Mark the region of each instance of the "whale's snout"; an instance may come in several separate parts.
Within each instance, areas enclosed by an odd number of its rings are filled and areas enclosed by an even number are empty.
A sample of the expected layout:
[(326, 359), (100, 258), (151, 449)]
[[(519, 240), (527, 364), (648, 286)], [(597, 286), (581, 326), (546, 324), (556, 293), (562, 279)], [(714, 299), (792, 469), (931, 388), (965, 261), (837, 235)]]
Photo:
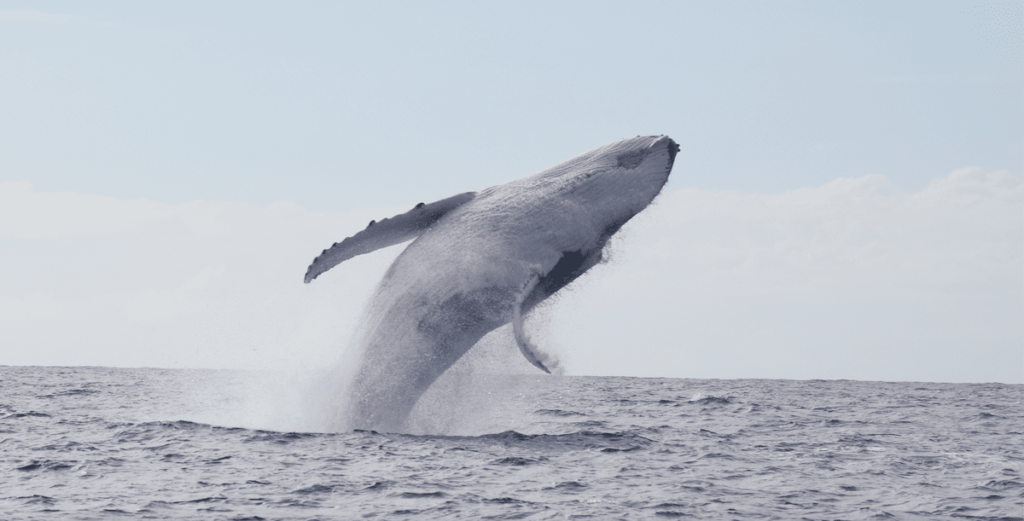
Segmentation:
[(671, 170), (672, 167), (677, 154), (680, 150), (680, 146), (674, 141), (666, 136), (667, 143), (669, 156), (669, 169)]
[[(636, 169), (644, 165), (639, 171), (652, 172), (657, 171), (667, 176), (671, 171), (676, 155), (680, 150), (680, 146), (668, 136), (661, 135), (659, 136), (648, 136), (631, 139), (620, 142), (621, 147), (617, 155), (617, 166), (630, 170)], [(653, 162), (648, 162), (653, 158), (659, 158)], [(662, 173), (661, 168), (665, 169)]]
[(666, 151), (668, 155), (668, 162), (667, 167), (670, 172), (677, 154), (680, 150), (680, 146), (673, 140), (667, 136), (661, 135), (651, 146), (652, 150), (657, 150), (663, 147)]

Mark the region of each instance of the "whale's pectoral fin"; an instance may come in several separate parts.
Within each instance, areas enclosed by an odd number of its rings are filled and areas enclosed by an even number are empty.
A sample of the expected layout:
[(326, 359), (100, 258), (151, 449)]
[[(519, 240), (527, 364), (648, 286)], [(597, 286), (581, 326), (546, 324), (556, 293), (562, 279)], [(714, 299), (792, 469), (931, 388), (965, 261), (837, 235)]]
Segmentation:
[(527, 297), (533, 290), (540, 279), (540, 274), (534, 274), (528, 282), (525, 288), (517, 300), (513, 310), (513, 333), (520, 351), (531, 364), (549, 374), (552, 373), (543, 362), (548, 362), (553, 368), (557, 366), (557, 361), (540, 350), (527, 338), (524, 329), (524, 319), (522, 311), (523, 304)]
[(351, 236), (323, 251), (321, 255), (315, 258), (305, 274), (304, 282), (308, 283), (318, 276), (344, 261), (356, 256), (414, 239), (449, 212), (475, 198), (476, 192), (467, 192), (428, 204), (420, 203), (408, 212), (378, 221), (371, 221), (366, 229)]

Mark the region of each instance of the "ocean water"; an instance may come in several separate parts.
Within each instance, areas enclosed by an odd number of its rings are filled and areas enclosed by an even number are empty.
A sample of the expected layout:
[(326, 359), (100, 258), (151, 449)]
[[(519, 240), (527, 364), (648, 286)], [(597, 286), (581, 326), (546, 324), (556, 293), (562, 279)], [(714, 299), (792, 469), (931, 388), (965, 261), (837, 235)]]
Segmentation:
[(243, 372), (85, 367), (0, 367), (0, 519), (715, 519), (1024, 519), (1024, 385), (835, 381), (653, 379), (482, 374), (455, 376), (428, 392), (416, 413), (414, 435), (363, 431), (332, 433), (302, 432), (305, 400), (321, 399), (303, 392), (302, 376)]

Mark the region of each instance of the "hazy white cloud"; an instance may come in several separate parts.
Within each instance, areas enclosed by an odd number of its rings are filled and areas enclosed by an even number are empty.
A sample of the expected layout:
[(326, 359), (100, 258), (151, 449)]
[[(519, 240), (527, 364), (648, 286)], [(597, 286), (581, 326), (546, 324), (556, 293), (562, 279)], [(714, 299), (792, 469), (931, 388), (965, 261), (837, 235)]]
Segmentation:
[(53, 239), (76, 236), (114, 234), (140, 230), (156, 222), (172, 218), (176, 209), (172, 206), (142, 199), (136, 200), (121, 200), (111, 197), (64, 192), (42, 193), (33, 191), (30, 182), (0, 182), (0, 239)]
[(838, 179), (824, 185), (774, 195), (719, 192), (685, 189), (668, 193), (627, 228), (615, 248), (615, 259), (551, 310), (553, 338), (568, 352), (569, 366), (584, 373), (612, 374), (611, 367), (629, 374), (682, 376), (1022, 381), (1024, 377), (1024, 279), (1024, 185), (1008, 173), (969, 168), (955, 171), (913, 194), (899, 193), (882, 176)]
[(33, 192), (27, 183), (0, 184), (0, 341), (0, 364), (256, 367), (277, 366), (295, 359), (328, 360), (340, 350), (369, 292), (386, 267), (387, 251), (374, 259), (357, 259), (349, 268), (311, 286), (300, 282), (309, 262), (324, 247), (365, 226), (365, 221), (399, 209), (385, 208), (332, 214), (309, 212), (290, 202), (259, 205), (213, 201), (202, 201), (173, 205), (143, 200), (128, 201), (86, 194)]
[(1021, 181), (1005, 172), (985, 173), (978, 169), (962, 169), (936, 180), (918, 194), (899, 193), (881, 176), (867, 176), (855, 179), (838, 179), (821, 186), (772, 195), (682, 190), (667, 194), (646, 218), (645, 234), (659, 272), (671, 272), (695, 283), (710, 289), (737, 286), (767, 290), (766, 299), (819, 297), (824, 286), (838, 292), (828, 299), (891, 293), (895, 288), (977, 281), (992, 277), (1020, 276), (1023, 225), (1020, 216), (1024, 196)]
[[(951, 172), (915, 194), (899, 193), (881, 176), (835, 180), (822, 186), (777, 194), (753, 194), (684, 189), (667, 193), (616, 236), (611, 263), (599, 267), (527, 323), (546, 347), (562, 354), (570, 374), (618, 374), (656, 376), (826, 378), (1020, 381), (1024, 362), (1021, 316), (1024, 306), (1024, 184), (1010, 174), (970, 168)], [(247, 367), (324, 366), (341, 353), (376, 282), (402, 246), (351, 260), (307, 286), (300, 282), (307, 265), (321, 249), (364, 227), (367, 221), (399, 213), (403, 208), (372, 208), (343, 213), (314, 213), (288, 201), (267, 205), (206, 201), (175, 205), (80, 194), (34, 192), (27, 183), (0, 183), (0, 364)]]

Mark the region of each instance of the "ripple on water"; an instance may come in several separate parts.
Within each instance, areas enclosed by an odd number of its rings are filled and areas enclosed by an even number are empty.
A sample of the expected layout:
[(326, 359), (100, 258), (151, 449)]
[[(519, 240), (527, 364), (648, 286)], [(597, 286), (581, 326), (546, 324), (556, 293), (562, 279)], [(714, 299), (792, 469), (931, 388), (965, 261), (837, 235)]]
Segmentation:
[(14, 511), (13, 518), (76, 518), (151, 517), (163, 519), (318, 519), (398, 517), (492, 519), (530, 518), (857, 519), (1012, 519), (1019, 515), (1023, 486), (1019, 471), (1024, 452), (1016, 441), (1024, 431), (1023, 386), (829, 381), (705, 380), (568, 377), (544, 379), (525, 377), (516, 387), (524, 395), (487, 412), (499, 427), (487, 434), (306, 433), (244, 428), (218, 420), (245, 399), (230, 394), (244, 373), (94, 368), (0, 368), (0, 447), (6, 469), (0, 472), (0, 509)]

